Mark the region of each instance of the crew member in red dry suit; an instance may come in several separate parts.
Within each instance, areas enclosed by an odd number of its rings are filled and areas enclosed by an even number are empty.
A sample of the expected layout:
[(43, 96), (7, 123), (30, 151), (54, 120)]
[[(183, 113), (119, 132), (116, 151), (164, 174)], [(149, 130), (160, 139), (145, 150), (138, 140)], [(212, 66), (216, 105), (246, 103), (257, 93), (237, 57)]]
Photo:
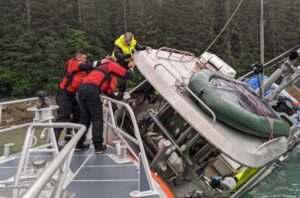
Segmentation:
[[(89, 73), (84, 79), (81, 84), (78, 91), (80, 108), (81, 115), (80, 118), (80, 123), (85, 125), (88, 129), (92, 122), (92, 138), (96, 153), (101, 153), (106, 149), (106, 145), (103, 144), (103, 113), (102, 104), (100, 100), (100, 94), (102, 93), (107, 95), (112, 96), (118, 85), (116, 80), (119, 78), (128, 79), (130, 75), (130, 71), (126, 69), (114, 61), (114, 59), (110, 57), (101, 60), (101, 65), (96, 68)], [(86, 137), (86, 131), (83, 137), (79, 141), (76, 148), (85, 148), (88, 146), (84, 144)]]
[[(83, 79), (87, 74), (87, 71), (91, 70), (92, 68), (96, 66), (97, 62), (92, 62), (88, 64), (87, 61), (87, 56), (85, 52), (79, 49), (75, 54), (75, 56), (67, 61), (65, 65), (65, 75), (62, 80), (59, 84), (59, 90), (56, 99), (56, 101), (59, 106), (58, 112), (58, 116), (56, 120), (58, 122), (71, 122), (78, 123), (80, 120), (80, 116), (79, 112), (80, 112), (79, 106), (76, 100), (75, 94), (78, 89), (80, 84)], [(62, 130), (61, 128), (55, 128), (55, 135), (58, 142)], [(71, 137), (70, 131), (68, 131), (65, 137), (65, 141), (68, 142)]]

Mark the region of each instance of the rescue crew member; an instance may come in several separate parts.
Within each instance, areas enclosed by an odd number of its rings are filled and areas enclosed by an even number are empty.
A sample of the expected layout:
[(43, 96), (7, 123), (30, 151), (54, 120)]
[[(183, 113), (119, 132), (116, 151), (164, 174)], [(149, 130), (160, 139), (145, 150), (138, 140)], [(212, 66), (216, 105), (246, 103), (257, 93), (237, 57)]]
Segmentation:
[[(92, 69), (93, 65), (92, 64), (87, 64), (87, 56), (85, 52), (81, 50), (78, 50), (73, 58), (69, 59), (65, 65), (65, 75), (62, 80), (59, 84), (59, 89), (58, 94), (56, 98), (57, 105), (59, 105), (58, 113), (57, 122), (71, 122), (78, 123), (80, 120), (80, 111), (79, 106), (76, 100), (75, 94), (83, 78), (87, 75), (87, 71)], [(60, 127), (55, 129), (56, 140), (58, 141), (62, 130)], [(65, 138), (66, 142), (70, 140), (71, 136), (70, 131), (67, 131)]]
[[(117, 87), (117, 78), (122, 78), (126, 79), (129, 78), (130, 71), (128, 71), (117, 63), (116, 63), (112, 57), (108, 57), (100, 61), (101, 65), (93, 70), (85, 77), (80, 86), (78, 91), (80, 108), (81, 114), (80, 119), (80, 123), (85, 125), (87, 130), (92, 122), (92, 138), (96, 153), (101, 153), (106, 149), (106, 145), (103, 144), (103, 113), (102, 104), (100, 100), (100, 94), (103, 93), (109, 96), (112, 96)], [(76, 148), (85, 148), (88, 146), (84, 144), (86, 137), (86, 132), (79, 141)]]

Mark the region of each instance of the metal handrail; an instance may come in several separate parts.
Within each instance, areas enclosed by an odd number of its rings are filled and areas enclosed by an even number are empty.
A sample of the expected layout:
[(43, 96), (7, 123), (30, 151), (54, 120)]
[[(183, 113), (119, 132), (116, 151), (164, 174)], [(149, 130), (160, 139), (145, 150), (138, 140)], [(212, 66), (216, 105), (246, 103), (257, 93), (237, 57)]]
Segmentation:
[(0, 129), (0, 133), (3, 133), (16, 130), (19, 129), (21, 129), (29, 126), (33, 123), (32, 122), (28, 122), (28, 123), (18, 125), (9, 127), (2, 129)]
[(216, 123), (216, 119), (217, 119), (215, 114), (211, 108), (209, 107), (191, 90), (183, 83), (183, 80), (180, 81), (173, 73), (162, 64), (156, 64), (154, 67), (155, 70), (158, 66), (160, 66), (166, 70), (175, 80), (175, 84), (177, 80), (178, 83), (179, 81), (179, 86), (184, 87), (184, 89), (188, 91), (204, 108), (210, 113), (212, 117), (213, 123)]
[[(196, 58), (195, 54), (187, 51), (184, 51), (171, 48), (166, 47), (162, 47), (157, 50), (156, 54), (155, 54), (158, 59), (165, 59), (171, 61), (175, 61), (184, 63), (185, 62), (190, 62), (194, 59)], [(159, 53), (162, 51), (167, 52), (169, 53), (168, 58), (167, 58), (160, 56), (159, 57)], [(171, 58), (173, 54), (174, 53), (183, 55), (178, 59), (180, 60), (172, 59)], [(189, 60), (185, 61), (183, 60), (185, 56), (189, 56), (192, 58)]]
[[(179, 81), (180, 84), (184, 82), (184, 80), (182, 76), (179, 76), (182, 78), (180, 79), (176, 76), (175, 75), (175, 74), (170, 71), (166, 66), (160, 63), (157, 64), (152, 67), (156, 70), (157, 67), (161, 67), (165, 69), (175, 80), (175, 85), (177, 80), (178, 81)], [(177, 70), (176, 71), (179, 73)]]
[(33, 98), (20, 99), (7, 101), (1, 102), (0, 103), (0, 125), (2, 122), (2, 114), (3, 106), (5, 106), (13, 104), (21, 103), (26, 102), (30, 102), (38, 100), (38, 98), (37, 97), (33, 97)]
[(206, 105), (204, 101), (199, 98), (191, 89), (186, 86), (185, 87), (185, 88), (193, 97), (195, 99), (211, 114), (213, 123), (216, 123), (216, 115), (212, 109), (208, 106)]
[[(77, 129), (78, 131), (68, 143), (61, 151), (56, 157), (47, 167), (43, 173), (40, 176), (34, 183), (30, 189), (24, 194), (23, 198), (34, 198), (38, 197), (41, 192), (57, 171), (64, 166), (64, 163), (69, 154), (74, 150), (77, 143), (84, 133), (86, 129), (87, 128), (83, 125), (79, 124), (67, 123), (35, 123), (30, 126), (31, 131), (34, 127), (55, 128), (70, 128)], [(62, 190), (62, 182), (65, 178), (61, 177), (57, 177), (59, 178), (58, 185), (61, 184), (61, 186), (56, 189), (55, 198), (59, 198), (61, 192), (57, 192)]]
[[(22, 124), (9, 127), (1, 129), (0, 130), (0, 134), (3, 133), (16, 130), (19, 129), (21, 129), (29, 126), (33, 123), (31, 122), (26, 123)], [(48, 121), (50, 120), (38, 120), (40, 121), (35, 121), (35, 123), (43, 123)]]
[[(101, 99), (108, 102), (109, 103), (109, 107), (112, 111), (112, 106), (111, 104), (113, 103), (120, 106), (124, 107), (127, 111), (128, 112), (131, 119), (134, 130), (135, 137), (137, 140), (140, 152), (140, 159), (142, 163), (144, 166), (146, 177), (147, 180), (149, 185), (150, 190), (146, 192), (140, 192), (141, 194), (146, 193), (150, 193), (148, 194), (154, 193), (152, 194), (157, 194), (154, 190), (154, 186), (153, 182), (151, 178), (151, 173), (149, 164), (147, 158), (145, 150), (139, 129), (134, 112), (133, 111), (129, 104), (128, 104), (124, 102), (113, 99), (106, 96), (101, 96)], [(114, 118), (112, 118), (113, 125), (115, 125)]]
[(1, 106), (6, 105), (14, 104), (18, 103), (29, 102), (34, 101), (39, 99), (36, 97), (31, 97), (33, 98), (28, 98), (22, 99), (12, 100), (8, 101), (0, 102), (0, 106), (3, 105)]

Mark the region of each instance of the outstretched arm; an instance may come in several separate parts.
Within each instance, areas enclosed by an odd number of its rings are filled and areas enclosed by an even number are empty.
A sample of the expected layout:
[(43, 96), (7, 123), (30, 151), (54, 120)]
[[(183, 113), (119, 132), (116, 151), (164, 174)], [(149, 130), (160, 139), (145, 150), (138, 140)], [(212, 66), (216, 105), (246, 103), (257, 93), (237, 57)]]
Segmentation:
[(125, 79), (126, 79), (130, 78), (131, 74), (130, 70), (126, 70), (125, 68), (121, 66), (118, 63), (112, 62), (110, 63), (109, 64), (109, 68), (108, 68), (110, 72), (116, 75)]
[(137, 43), (135, 47), (135, 50), (139, 51), (147, 49), (146, 48), (146, 47), (141, 45), (138, 43)]
[(92, 63), (80, 63), (78, 66), (79, 70), (82, 71), (87, 71), (92, 69), (93, 68)]
[(126, 61), (126, 59), (130, 58), (130, 55), (128, 55), (124, 54), (120, 48), (116, 46), (114, 47), (114, 51), (115, 57), (116, 57), (118, 61)]

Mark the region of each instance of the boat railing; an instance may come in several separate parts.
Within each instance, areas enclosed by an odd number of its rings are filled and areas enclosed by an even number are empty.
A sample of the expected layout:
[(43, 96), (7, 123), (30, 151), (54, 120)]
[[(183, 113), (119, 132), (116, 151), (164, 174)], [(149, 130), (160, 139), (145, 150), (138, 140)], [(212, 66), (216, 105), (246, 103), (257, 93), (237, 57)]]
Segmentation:
[(185, 86), (186, 91), (188, 91), (190, 95), (192, 95), (194, 99), (198, 102), (211, 114), (213, 123), (216, 123), (216, 114), (214, 112), (210, 107), (206, 105), (204, 101), (199, 98), (190, 88), (186, 87)]
[(174, 74), (165, 66), (162, 64), (156, 64), (154, 67), (155, 71), (157, 67), (162, 67), (164, 69), (174, 78), (175, 82), (175, 86), (178, 87), (182, 88), (188, 92), (195, 100), (201, 104), (203, 108), (204, 108), (211, 114), (213, 123), (216, 123), (217, 117), (216, 119), (216, 115), (212, 109), (205, 104), (205, 102), (200, 99), (184, 82), (184, 79), (180, 79)]
[[(34, 97), (30, 98), (21, 99), (6, 101), (0, 102), (0, 134), (5, 133), (12, 132), (28, 127), (32, 123), (31, 121), (29, 122), (18, 124), (10, 126), (2, 126), (3, 122), (3, 113), (4, 107), (6, 107), (12, 105), (24, 103), (31, 103), (37, 101), (38, 99), (37, 97)], [(4, 144), (0, 145), (0, 150), (4, 153), (0, 152), (4, 155), (0, 156), (1, 161), (2, 160), (5, 159), (9, 157), (11, 153), (11, 147), (15, 146), (13, 142), (5, 142)]]
[(135, 137), (129, 135), (125, 135), (126, 138), (131, 137), (130, 140), (138, 145), (139, 149), (138, 157), (139, 163), (139, 171), (138, 186), (138, 190), (130, 192), (130, 197), (159, 197), (159, 193), (155, 189), (153, 181), (151, 178), (151, 173), (143, 142), (139, 129), (135, 115), (130, 105), (124, 102), (113, 99), (105, 96), (101, 96), (102, 101), (107, 104), (109, 117), (111, 119), (104, 119), (105, 123), (111, 127), (114, 133), (121, 135), (127, 134), (123, 129), (118, 126), (117, 127), (115, 115), (113, 109), (113, 105), (116, 105), (120, 107), (125, 109), (129, 116), (132, 123), (133, 128)]
[[(68, 172), (69, 172), (71, 160), (77, 143), (84, 133), (86, 128), (85, 126), (79, 124), (67, 123), (33, 123), (28, 129), (27, 133), (27, 137), (25, 140), (22, 152), (27, 152), (25, 151), (30, 149), (28, 147), (31, 143), (30, 136), (33, 130), (37, 128), (69, 128), (78, 131), (72, 138), (56, 156), (45, 169), (39, 177), (35, 181), (31, 187), (25, 192), (23, 198), (34, 198), (38, 197), (51, 181), (55, 181), (54, 185), (49, 193), (49, 197), (58, 198), (62, 197), (63, 187), (66, 181)], [(23, 168), (19, 166), (17, 172), (16, 178), (19, 178), (21, 172)], [(25, 160), (25, 158), (21, 158), (20, 161)]]
[(175, 85), (177, 84), (181, 84), (185, 81), (184, 80), (180, 75), (178, 71), (176, 70), (178, 73), (178, 75), (182, 78), (180, 79), (173, 73), (164, 65), (160, 63), (157, 64), (153, 66), (155, 67), (153, 67), (155, 70), (159, 67), (161, 67), (167, 71), (175, 80)]
[[(38, 100), (38, 98), (36, 97), (31, 98), (21, 99), (8, 101), (0, 102), (0, 127), (2, 123), (3, 108), (6, 106), (16, 104), (28, 102), (33, 102)], [(28, 123), (29, 124), (25, 126), (27, 126), (30, 124)], [(21, 128), (23, 128), (22, 126)]]
[[(193, 61), (196, 57), (194, 53), (188, 51), (184, 51), (172, 48), (164, 47), (162, 47), (158, 49), (156, 53), (156, 57), (159, 59), (165, 59), (169, 61), (172, 61), (184, 63), (184, 62), (187, 63)], [(161, 55), (163, 51), (168, 53), (168, 56), (166, 57)], [(178, 54), (182, 55), (179, 58)], [(175, 53), (178, 56), (174, 56)], [(189, 59), (185, 59), (188, 57), (189, 57)]]

